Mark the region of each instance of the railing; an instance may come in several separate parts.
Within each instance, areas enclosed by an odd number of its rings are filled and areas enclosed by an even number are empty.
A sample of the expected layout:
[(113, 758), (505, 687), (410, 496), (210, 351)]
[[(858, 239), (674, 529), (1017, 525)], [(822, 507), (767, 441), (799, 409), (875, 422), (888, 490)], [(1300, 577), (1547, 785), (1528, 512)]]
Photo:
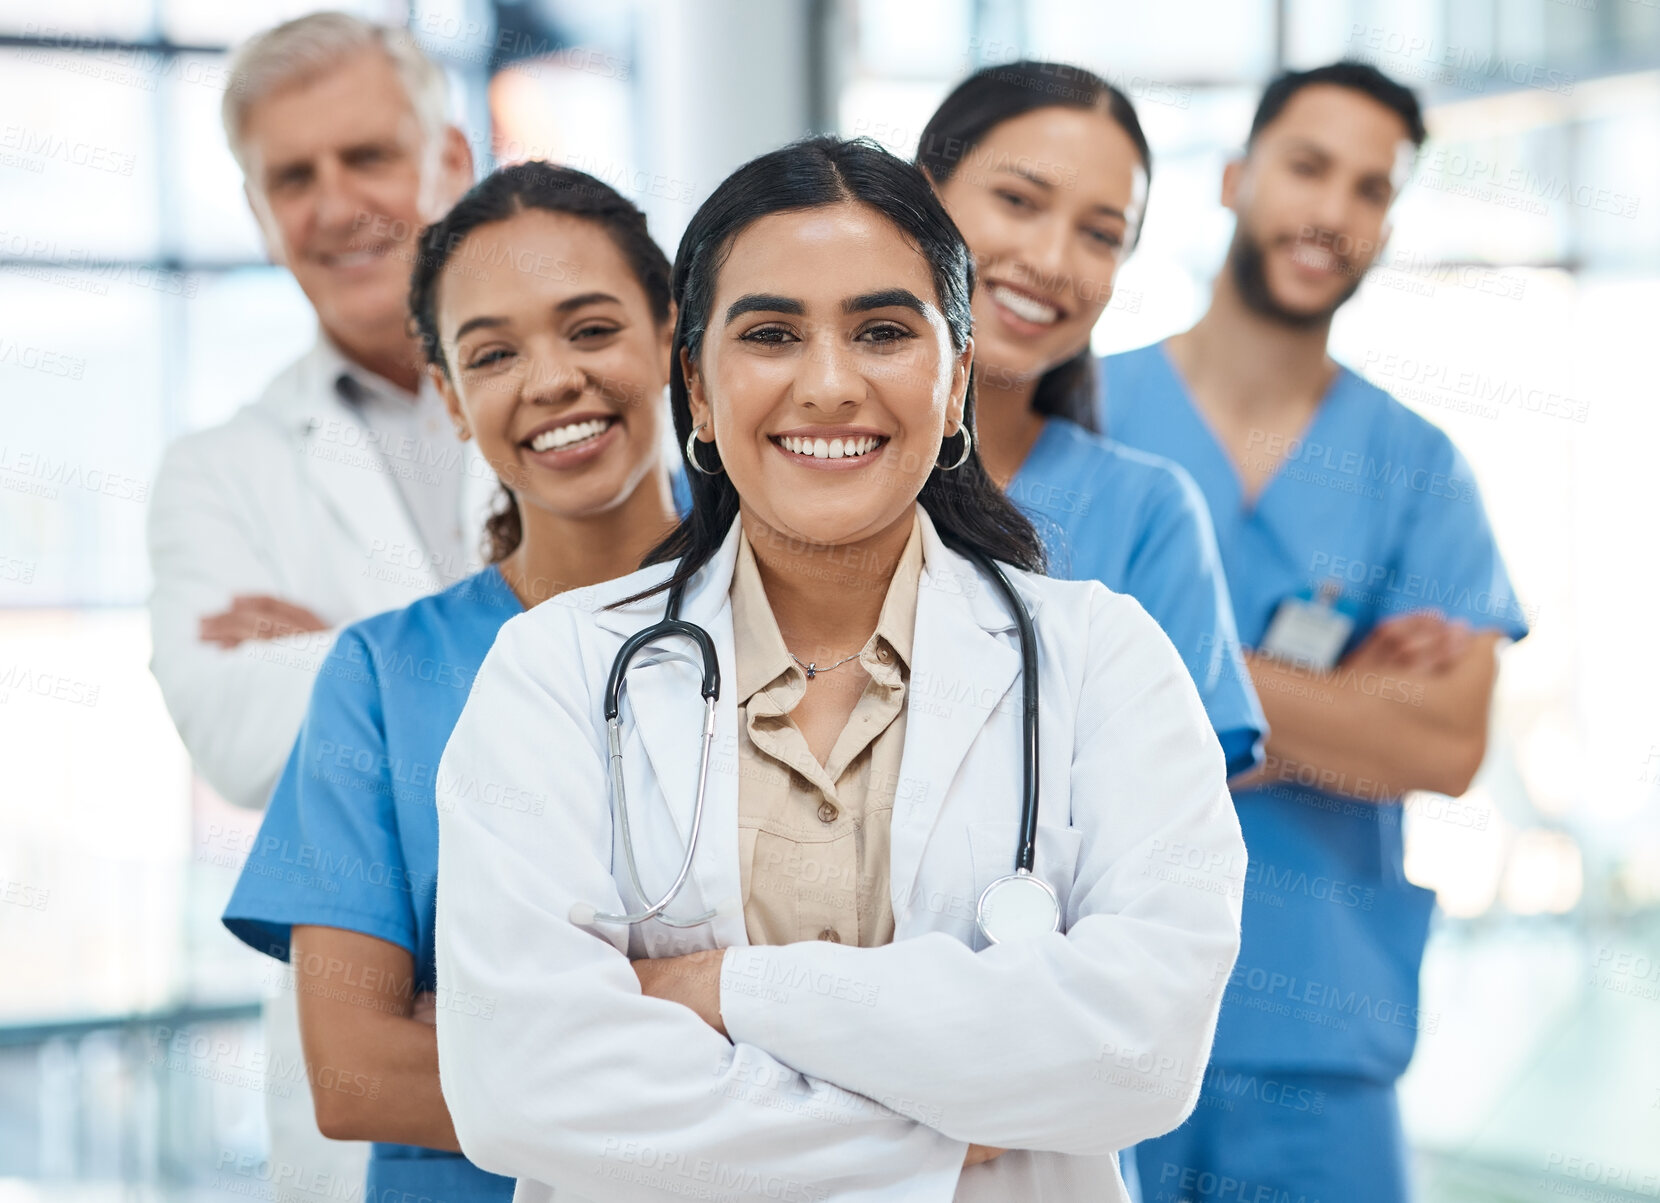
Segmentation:
[(258, 1187), (266, 1153), (265, 1094), (307, 1088), (302, 1066), (279, 1066), (266, 1059), (257, 1001), (182, 1007), (153, 1012), (0, 1026), (0, 1177), (34, 1180), (49, 1196), (55, 1187), (83, 1187), (105, 1182), (123, 1187), (267, 1197)]

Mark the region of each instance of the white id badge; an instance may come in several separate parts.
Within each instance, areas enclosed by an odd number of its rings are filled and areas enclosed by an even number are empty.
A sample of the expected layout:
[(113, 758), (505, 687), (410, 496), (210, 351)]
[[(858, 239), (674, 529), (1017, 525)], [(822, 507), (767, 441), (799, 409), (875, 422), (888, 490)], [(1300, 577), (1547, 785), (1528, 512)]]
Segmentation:
[(1354, 627), (1354, 619), (1336, 607), (1338, 588), (1328, 583), (1316, 597), (1293, 596), (1282, 601), (1272, 619), (1258, 650), (1272, 657), (1322, 671), (1333, 668)]

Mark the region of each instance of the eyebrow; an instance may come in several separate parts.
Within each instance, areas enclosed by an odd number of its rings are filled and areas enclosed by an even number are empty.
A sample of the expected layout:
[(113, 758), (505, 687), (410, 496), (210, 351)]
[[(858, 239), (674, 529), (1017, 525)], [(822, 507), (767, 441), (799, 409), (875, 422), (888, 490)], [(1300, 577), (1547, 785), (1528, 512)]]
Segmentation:
[[(555, 314), (566, 315), (593, 304), (608, 303), (622, 304), (620, 300), (611, 294), (596, 291), (578, 295), (559, 302), (554, 308)], [(497, 316), (479, 316), (468, 320), (459, 327), (453, 337), (456, 342), (474, 330), (499, 328), (509, 324), (508, 318)]]
[[(1294, 153), (1308, 153), (1323, 163), (1329, 163), (1334, 160), (1334, 155), (1318, 143), (1308, 138), (1295, 137), (1287, 139), (1287, 148)], [(1362, 173), (1361, 177), (1363, 181), (1371, 183), (1381, 183), (1390, 189), (1392, 193), (1398, 191), (1393, 170), (1373, 170)]]
[[(841, 308), (844, 313), (851, 314), (889, 307), (906, 308), (925, 318), (930, 313), (930, 306), (910, 290), (903, 288), (890, 288), (857, 295), (843, 300)], [(773, 312), (799, 316), (805, 314), (805, 305), (799, 300), (776, 294), (747, 294), (736, 301), (728, 308), (725, 320), (727, 325), (746, 313), (757, 312)]]
[(1285, 145), (1287, 150), (1296, 153), (1307, 153), (1312, 154), (1324, 160), (1330, 160), (1333, 156), (1323, 145), (1311, 139), (1303, 137), (1291, 137), (1286, 139)]
[(490, 329), (502, 327), (509, 323), (505, 317), (489, 316), (480, 316), (469, 319), (459, 327), (453, 337), (453, 341), (458, 341), (467, 334), (477, 329)]
[[(1053, 193), (1058, 185), (1039, 177), (1024, 169), (1016, 166), (1009, 166), (999, 169), (1004, 173), (1013, 175), (1026, 181), (1032, 185), (1047, 193)], [(1099, 204), (1092, 207), (1095, 211), (1127, 222), (1128, 218), (1124, 211), (1104, 204)]]
[[(369, 139), (330, 149), (323, 155), (347, 159), (367, 152), (397, 150), (396, 140), (391, 137)], [(298, 173), (315, 171), (314, 157), (303, 155), (293, 159), (264, 165), (262, 169), (266, 178), (278, 178)]]
[(930, 306), (907, 288), (891, 288), (858, 295), (844, 300), (842, 307), (843, 313), (852, 314), (881, 308), (898, 307), (908, 309), (925, 318), (929, 315)]
[(261, 174), (264, 181), (276, 181), (308, 173), (314, 173), (315, 169), (310, 159), (302, 157), (284, 161), (262, 164)]
[(598, 291), (594, 291), (569, 298), (555, 305), (555, 313), (565, 315), (592, 304), (607, 303), (621, 304), (620, 300), (614, 295)]
[(729, 324), (745, 314), (755, 312), (774, 312), (800, 316), (805, 313), (805, 307), (801, 301), (775, 294), (766, 294), (757, 293), (743, 295), (731, 304), (726, 313), (725, 324)]
[(1000, 169), (1004, 173), (1014, 175), (1047, 192), (1053, 192), (1056, 186), (1053, 182), (1042, 178), (1023, 168), (1016, 166), (1006, 166)]

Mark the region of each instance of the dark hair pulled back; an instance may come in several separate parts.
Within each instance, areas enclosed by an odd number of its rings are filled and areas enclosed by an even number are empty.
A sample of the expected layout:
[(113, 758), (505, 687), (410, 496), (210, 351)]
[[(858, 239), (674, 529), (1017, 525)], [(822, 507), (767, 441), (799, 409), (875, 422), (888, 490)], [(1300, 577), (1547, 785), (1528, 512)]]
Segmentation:
[[(1123, 129), (1137, 150), (1150, 182), (1152, 171), (1151, 152), (1131, 101), (1119, 90), (1084, 68), (1052, 62), (1024, 60), (982, 68), (959, 84), (938, 107), (920, 136), (915, 160), (938, 186), (947, 183), (964, 160), (996, 126), (1032, 111), (1055, 107), (1100, 111)], [(1093, 431), (1098, 431), (1096, 370), (1092, 353), (1087, 346), (1076, 355), (1041, 376), (1031, 404), (1035, 413), (1065, 418)]]
[[(677, 312), (670, 380), (671, 406), (677, 439), (684, 447), (693, 427), (681, 351), (693, 362), (699, 362), (719, 273), (735, 238), (752, 223), (770, 214), (811, 209), (851, 202), (868, 206), (897, 227), (928, 263), (953, 349), (960, 353), (971, 338), (974, 267), (969, 251), (925, 177), (913, 166), (867, 139), (807, 138), (749, 161), (720, 184), (694, 215), (681, 240), (673, 269), (672, 290)], [(972, 549), (1027, 570), (1043, 571), (1045, 553), (1033, 527), (988, 475), (975, 447), (961, 467), (949, 473), (937, 467), (928, 476), (917, 499), (929, 515), (942, 541), (956, 550)], [(739, 496), (728, 476), (688, 472), (693, 508), (680, 525), (646, 557), (645, 564), (679, 561), (673, 576), (643, 597), (689, 580), (719, 549), (739, 511)], [(962, 424), (973, 431), (975, 392), (971, 370)]]

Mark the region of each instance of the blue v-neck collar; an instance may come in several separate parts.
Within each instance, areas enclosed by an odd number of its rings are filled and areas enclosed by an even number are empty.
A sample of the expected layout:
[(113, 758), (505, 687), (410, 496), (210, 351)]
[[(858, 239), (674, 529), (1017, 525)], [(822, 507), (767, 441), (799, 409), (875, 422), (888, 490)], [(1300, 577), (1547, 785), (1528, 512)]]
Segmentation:
[[(1259, 515), (1286, 490), (1282, 482), (1289, 461), (1282, 457), (1275, 470), (1254, 498), (1247, 498), (1242, 474), (1209, 421), (1198, 407), (1185, 381), (1168, 352), (1167, 341), (1161, 341), (1156, 348), (1160, 369), (1167, 373), (1181, 402), (1184, 419), (1190, 424), (1196, 437), (1188, 441), (1190, 446), (1201, 446), (1209, 464), (1209, 473), (1226, 482), (1233, 511), (1247, 520)], [(1292, 441), (1299, 448), (1328, 441), (1325, 433), (1337, 419), (1336, 415), (1348, 390), (1348, 370), (1339, 363), (1338, 370), (1305, 427)]]

